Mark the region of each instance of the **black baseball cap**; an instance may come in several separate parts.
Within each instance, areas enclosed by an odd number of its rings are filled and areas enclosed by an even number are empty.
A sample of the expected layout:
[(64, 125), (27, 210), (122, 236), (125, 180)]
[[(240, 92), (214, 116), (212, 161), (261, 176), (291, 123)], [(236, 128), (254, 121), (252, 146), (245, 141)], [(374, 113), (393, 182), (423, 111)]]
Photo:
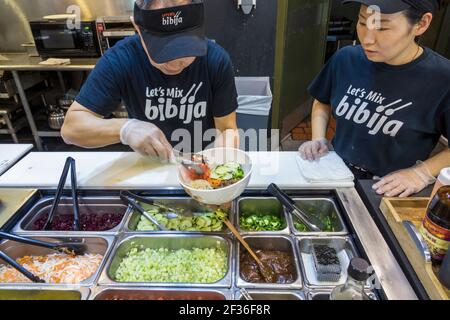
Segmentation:
[(408, 9), (413, 8), (425, 13), (430, 12), (435, 13), (439, 8), (439, 0), (345, 0), (341, 2), (344, 4), (351, 3), (360, 3), (365, 5), (370, 6), (374, 5), (380, 8), (381, 13), (386, 14), (391, 14), (403, 11)]
[(207, 51), (207, 41), (205, 36), (204, 21), (204, 7), (203, 0), (193, 0), (192, 3), (184, 5), (159, 9), (149, 10), (141, 7), (136, 0), (134, 8), (134, 19), (136, 24), (140, 27), (141, 33), (151, 58), (157, 63), (164, 63), (169, 61), (187, 57), (198, 57), (206, 55)]

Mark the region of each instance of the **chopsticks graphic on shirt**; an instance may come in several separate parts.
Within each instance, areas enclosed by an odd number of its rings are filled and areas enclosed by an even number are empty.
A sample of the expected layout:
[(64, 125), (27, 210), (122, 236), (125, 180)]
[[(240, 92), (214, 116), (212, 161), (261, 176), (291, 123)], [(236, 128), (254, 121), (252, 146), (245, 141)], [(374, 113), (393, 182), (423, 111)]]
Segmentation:
[(384, 112), (386, 110), (386, 113), (387, 116), (391, 116), (392, 115), (396, 112), (403, 109), (408, 107), (412, 105), (414, 103), (410, 102), (395, 109), (391, 109), (387, 110), (386, 109), (390, 107), (395, 105), (403, 101), (403, 99), (399, 99), (399, 100), (393, 102), (385, 106), (381, 106), (377, 107), (376, 111), (380, 113)]
[(195, 99), (200, 89), (203, 85), (203, 82), (200, 82), (200, 83), (192, 96), (190, 96), (193, 91), (197, 85), (195, 84), (194, 84), (185, 96), (180, 100), (180, 104), (182, 105), (186, 103), (187, 101), (191, 104), (195, 103)]
[(74, 231), (80, 231), (79, 216), (78, 194), (77, 187), (76, 167), (74, 158), (68, 157), (66, 160), (59, 182), (56, 192), (55, 198), (43, 229), (47, 231), (53, 220), (54, 215), (58, 207), (64, 187), (65, 186), (69, 170), (71, 171), (71, 193), (73, 205), (74, 223), (73, 222)]

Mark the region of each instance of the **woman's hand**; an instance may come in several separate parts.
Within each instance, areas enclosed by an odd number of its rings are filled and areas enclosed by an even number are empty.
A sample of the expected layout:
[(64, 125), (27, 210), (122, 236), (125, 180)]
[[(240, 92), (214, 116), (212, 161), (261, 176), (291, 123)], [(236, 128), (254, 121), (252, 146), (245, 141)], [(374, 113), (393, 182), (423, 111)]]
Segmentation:
[(312, 161), (317, 160), (324, 156), (328, 154), (331, 149), (331, 145), (327, 139), (323, 138), (322, 139), (310, 141), (304, 143), (300, 146), (299, 151), (300, 155), (302, 159)]
[(419, 161), (415, 167), (398, 171), (390, 174), (382, 178), (378, 183), (374, 184), (372, 188), (380, 195), (391, 197), (399, 196), (400, 197), (406, 197), (419, 192), (437, 180), (430, 172), (425, 163)]

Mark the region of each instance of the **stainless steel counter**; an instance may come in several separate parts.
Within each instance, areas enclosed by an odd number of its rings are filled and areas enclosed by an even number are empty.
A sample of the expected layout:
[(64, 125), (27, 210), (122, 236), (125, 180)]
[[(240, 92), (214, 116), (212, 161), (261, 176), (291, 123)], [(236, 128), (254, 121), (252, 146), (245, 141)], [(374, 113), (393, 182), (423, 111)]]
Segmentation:
[[(39, 63), (43, 60), (39, 57), (29, 57), (28, 54), (22, 53), (0, 53), (0, 70), (15, 71), (85, 71), (92, 70), (95, 66), (98, 60), (94, 58), (79, 58), (71, 59), (71, 64), (67, 65), (53, 66), (40, 65)], [(1, 58), (1, 57), (7, 58), (5, 60)]]
[(341, 200), (343, 205), (365, 251), (372, 265), (380, 283), (385, 293), (389, 300), (416, 300), (417, 296), (389, 247), (364, 204), (355, 188), (343, 188), (337, 190), (338, 195)]

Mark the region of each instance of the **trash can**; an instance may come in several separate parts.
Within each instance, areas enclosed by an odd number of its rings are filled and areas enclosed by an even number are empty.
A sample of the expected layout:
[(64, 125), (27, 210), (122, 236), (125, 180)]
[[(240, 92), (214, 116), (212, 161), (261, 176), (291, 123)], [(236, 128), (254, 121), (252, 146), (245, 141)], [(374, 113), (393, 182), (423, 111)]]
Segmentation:
[[(270, 115), (272, 104), (272, 92), (270, 86), (270, 81), (269, 77), (237, 77), (235, 81), (238, 95), (238, 101), (237, 120), (238, 128), (243, 130), (247, 135), (243, 136), (241, 135), (241, 147), (247, 151), (260, 151), (260, 145), (267, 143), (267, 133), (270, 127), (269, 124)], [(254, 141), (248, 141), (249, 137), (254, 137), (254, 131), (250, 132), (249, 129), (253, 129), (256, 130), (257, 138), (257, 143)], [(264, 142), (261, 140), (265, 134)]]

